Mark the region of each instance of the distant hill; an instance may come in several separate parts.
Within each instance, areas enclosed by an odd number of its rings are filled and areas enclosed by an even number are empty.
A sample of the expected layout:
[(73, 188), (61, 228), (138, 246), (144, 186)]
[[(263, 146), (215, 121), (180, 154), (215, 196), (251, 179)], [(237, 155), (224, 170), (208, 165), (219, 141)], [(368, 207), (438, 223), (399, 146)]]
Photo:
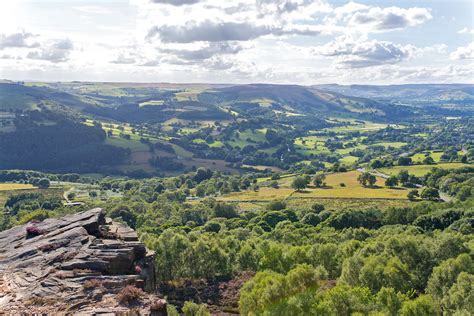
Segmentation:
[(445, 103), (445, 102), (460, 103), (464, 103), (468, 102), (474, 106), (474, 85), (470, 84), (416, 84), (394, 85), (346, 85), (330, 84), (328, 85), (315, 85), (314, 88), (330, 92), (335, 92), (351, 96), (370, 98), (378, 100), (394, 100), (405, 101)]
[(35, 109), (41, 102), (50, 102), (74, 108), (79, 108), (81, 109), (90, 105), (83, 101), (78, 97), (65, 92), (60, 91), (45, 87), (27, 86), (22, 84), (10, 82), (0, 82), (0, 110), (7, 110), (11, 109), (15, 110), (19, 109), (24, 110)]
[(201, 101), (215, 103), (220, 105), (237, 106), (241, 103), (249, 103), (258, 104), (264, 107), (270, 107), (304, 115), (308, 114), (345, 115), (352, 115), (358, 117), (368, 116), (382, 118), (388, 115), (406, 116), (410, 114), (407, 110), (401, 107), (383, 103), (366, 98), (357, 96), (355, 97), (344, 95), (338, 92), (327, 91), (313, 87), (293, 85), (251, 84), (249, 85), (241, 85), (209, 90), (204, 92), (199, 95)]

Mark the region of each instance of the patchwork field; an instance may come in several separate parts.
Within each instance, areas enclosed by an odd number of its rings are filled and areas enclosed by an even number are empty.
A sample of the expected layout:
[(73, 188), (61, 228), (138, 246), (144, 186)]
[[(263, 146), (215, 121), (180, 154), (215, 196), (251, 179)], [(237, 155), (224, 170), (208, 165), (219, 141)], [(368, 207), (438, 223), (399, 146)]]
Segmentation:
[(472, 167), (472, 164), (456, 163), (441, 163), (434, 165), (421, 165), (399, 166), (395, 166), (388, 168), (382, 168), (378, 170), (381, 172), (390, 175), (396, 175), (402, 170), (407, 170), (409, 173), (419, 177), (424, 176), (434, 168), (447, 169), (456, 169), (466, 167)]

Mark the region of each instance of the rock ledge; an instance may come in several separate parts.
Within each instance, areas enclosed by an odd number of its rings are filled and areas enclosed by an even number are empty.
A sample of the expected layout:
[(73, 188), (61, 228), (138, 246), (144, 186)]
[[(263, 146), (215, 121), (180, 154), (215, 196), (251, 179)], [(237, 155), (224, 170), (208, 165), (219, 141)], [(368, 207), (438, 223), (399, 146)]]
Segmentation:
[(116, 298), (118, 292), (129, 284), (152, 293), (155, 287), (153, 256), (138, 239), (137, 234), (128, 226), (106, 219), (102, 209), (97, 208), (84, 212), (66, 216), (60, 219), (48, 219), (42, 222), (32, 222), (0, 233), (0, 313), (16, 314), (20, 312), (37, 313), (75, 313), (86, 314), (125, 313), (133, 308), (147, 314), (163, 315), (162, 311), (148, 312), (158, 306), (165, 306), (166, 302), (151, 294), (144, 293), (141, 299), (132, 306), (121, 306)]

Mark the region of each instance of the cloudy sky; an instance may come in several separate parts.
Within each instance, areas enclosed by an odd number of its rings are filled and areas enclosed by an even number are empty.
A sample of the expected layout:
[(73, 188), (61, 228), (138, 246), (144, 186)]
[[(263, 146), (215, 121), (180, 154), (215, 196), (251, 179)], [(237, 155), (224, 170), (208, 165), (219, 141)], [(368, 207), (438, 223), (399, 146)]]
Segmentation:
[(473, 2), (469, 0), (401, 0), (395, 1), (285, 0), (63, 0), (13, 0), (0, 2), (0, 79), (63, 81), (70, 80), (95, 81), (186, 82), (239, 83), (257, 82), (310, 84), (327, 83), (363, 83), (367, 84), (438, 82), (474, 82), (474, 41)]

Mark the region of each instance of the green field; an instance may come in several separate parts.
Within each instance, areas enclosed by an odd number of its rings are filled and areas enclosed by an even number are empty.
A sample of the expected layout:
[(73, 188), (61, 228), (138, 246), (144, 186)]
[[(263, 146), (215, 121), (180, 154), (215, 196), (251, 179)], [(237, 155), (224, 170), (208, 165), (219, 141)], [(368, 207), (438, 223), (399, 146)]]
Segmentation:
[(231, 140), (227, 142), (234, 147), (238, 146), (238, 147), (242, 148), (248, 145), (253, 145), (256, 143), (262, 143), (266, 141), (265, 137), (266, 129), (260, 129), (252, 130), (248, 129), (243, 131), (238, 132), (239, 134), (239, 138), (235, 137), (231, 139)]
[(395, 166), (388, 168), (382, 168), (378, 170), (385, 174), (392, 175), (396, 175), (402, 170), (407, 170), (411, 174), (420, 177), (425, 175), (434, 168), (447, 169), (456, 169), (466, 167), (472, 167), (472, 164), (454, 163), (442, 163), (434, 165), (422, 165), (400, 166)]
[(354, 156), (349, 156), (351, 155), (343, 157), (339, 160), (342, 165), (349, 166), (353, 165), (354, 163), (358, 161), (359, 158)]
[(429, 156), (436, 162), (440, 162), (443, 152), (441, 151), (429, 151), (425, 153), (417, 153), (410, 157), (411, 158), (413, 162), (417, 162), (419, 163), (423, 162), (424, 159)]
[(397, 148), (397, 149), (402, 147), (408, 144), (404, 142), (378, 142), (380, 143), (375, 143), (372, 145), (383, 146), (386, 148), (390, 147)]

